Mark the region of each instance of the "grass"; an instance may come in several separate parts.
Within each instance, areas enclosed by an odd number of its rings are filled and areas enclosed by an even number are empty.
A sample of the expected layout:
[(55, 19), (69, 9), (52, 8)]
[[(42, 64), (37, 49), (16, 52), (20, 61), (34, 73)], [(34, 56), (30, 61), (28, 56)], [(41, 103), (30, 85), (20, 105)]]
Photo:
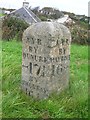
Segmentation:
[(36, 101), (32, 99), (33, 98), (27, 96), (22, 92), (20, 87), (21, 81), (21, 75), (22, 51), (22, 42), (10, 41), (9, 42), (3, 41), (2, 44), (2, 51), (3, 55), (2, 58), (3, 62), (2, 67), (2, 71), (3, 75), (2, 80), (2, 86), (3, 96), (2, 103), (3, 101), (2, 108), (3, 113), (2, 116), (4, 118), (32, 118), (32, 119), (33, 120), (33, 118), (86, 118), (88, 117), (88, 59), (88, 47), (86, 46), (71, 45), (71, 54), (70, 73), (70, 87), (59, 95), (58, 96), (54, 94), (51, 96), (46, 100)]
[(4, 16), (4, 14), (0, 13), (0, 17)]

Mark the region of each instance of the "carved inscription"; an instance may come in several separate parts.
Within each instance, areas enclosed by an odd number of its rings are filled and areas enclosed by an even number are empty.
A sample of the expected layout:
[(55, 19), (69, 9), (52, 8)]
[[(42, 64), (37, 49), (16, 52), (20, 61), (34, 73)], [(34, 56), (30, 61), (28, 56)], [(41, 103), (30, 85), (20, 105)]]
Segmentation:
[[(28, 69), (29, 67), (30, 73), (31, 76), (40, 77), (53, 76), (58, 75), (64, 71), (64, 70), (69, 68), (68, 67), (69, 62), (68, 62), (70, 59), (70, 55), (68, 55), (70, 54), (66, 55), (66, 50), (63, 46), (68, 42), (67, 38), (66, 40), (62, 39), (64, 40), (60, 39), (62, 40), (62, 46), (63, 44), (62, 48), (60, 48), (58, 49), (59, 55), (60, 56), (54, 57), (47, 56), (43, 56), (39, 55), (42, 54), (38, 52), (39, 48), (40, 46), (40, 48), (42, 47), (42, 43), (41, 39), (37, 39), (36, 42), (37, 40), (36, 44), (35, 42), (33, 37), (31, 40), (31, 45), (28, 46), (28, 51), (29, 51), (28, 53), (24, 52), (23, 53), (23, 59), (28, 59), (29, 62), (30, 60), (29, 66), (22, 65), (24, 66), (22, 67), (26, 67)], [(64, 62), (64, 64), (62, 67), (62, 63), (60, 62)], [(52, 72), (47, 72), (47, 70), (49, 70)], [(36, 48), (34, 44), (34, 42), (36, 45)], [(51, 67), (50, 65), (51, 63)], [(58, 45), (58, 42), (57, 43)]]

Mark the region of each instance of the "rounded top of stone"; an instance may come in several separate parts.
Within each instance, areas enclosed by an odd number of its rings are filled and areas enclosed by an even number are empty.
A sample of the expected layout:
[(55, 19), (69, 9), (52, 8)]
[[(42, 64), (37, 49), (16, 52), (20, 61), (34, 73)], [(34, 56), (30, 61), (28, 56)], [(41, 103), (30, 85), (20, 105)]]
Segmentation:
[(31, 37), (37, 38), (37, 36), (42, 38), (45, 37), (46, 39), (49, 38), (58, 38), (56, 37), (61, 38), (66, 38), (70, 40), (71, 39), (71, 35), (69, 29), (65, 26), (64, 25), (57, 22), (37, 22), (39, 23), (35, 23), (30, 26), (24, 31), (24, 35), (22, 36), (26, 37), (24, 36), (28, 37), (27, 36), (30, 38)]

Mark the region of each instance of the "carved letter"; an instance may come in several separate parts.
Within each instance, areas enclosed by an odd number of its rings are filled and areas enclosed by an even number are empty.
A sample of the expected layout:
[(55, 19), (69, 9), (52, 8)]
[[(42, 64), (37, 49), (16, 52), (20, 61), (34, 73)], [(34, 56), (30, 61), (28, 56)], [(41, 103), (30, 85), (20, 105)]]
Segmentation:
[(32, 48), (33, 47), (29, 46), (29, 52), (32, 52)]
[(37, 53), (38, 46), (36, 47), (34, 47), (34, 52)]

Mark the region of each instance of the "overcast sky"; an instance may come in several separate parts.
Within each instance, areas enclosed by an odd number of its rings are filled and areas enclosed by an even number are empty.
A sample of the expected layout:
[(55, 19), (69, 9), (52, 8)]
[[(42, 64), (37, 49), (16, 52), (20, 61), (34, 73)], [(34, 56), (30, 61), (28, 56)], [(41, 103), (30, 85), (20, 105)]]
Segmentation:
[[(48, 6), (48, 7), (52, 7), (57, 8), (61, 11), (74, 12), (72, 13), (78, 14), (85, 15), (83, 14), (88, 15), (88, 4), (89, 0), (25, 0), (30, 3), (30, 6), (34, 7), (39, 6), (40, 6), (40, 8)], [(0, 0), (0, 7), (3, 8), (1, 7), (9, 8), (13, 8), (17, 9), (22, 7), (22, 3), (24, 0)]]

